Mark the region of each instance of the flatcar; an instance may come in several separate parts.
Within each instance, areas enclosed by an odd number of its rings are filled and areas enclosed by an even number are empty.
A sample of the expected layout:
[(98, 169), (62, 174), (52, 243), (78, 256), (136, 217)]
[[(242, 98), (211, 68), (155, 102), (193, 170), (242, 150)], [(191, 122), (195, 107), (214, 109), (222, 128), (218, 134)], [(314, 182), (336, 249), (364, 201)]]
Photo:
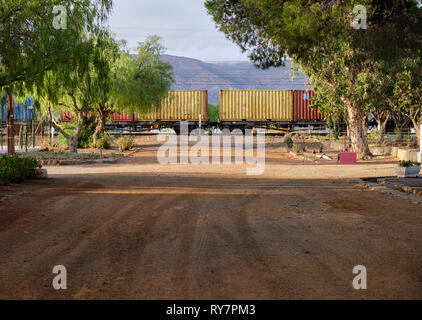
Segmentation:
[(284, 129), (291, 129), (297, 125), (325, 125), (323, 114), (319, 112), (318, 108), (310, 107), (314, 104), (313, 99), (316, 95), (313, 91), (287, 90), (221, 90), (220, 95), (220, 111), (218, 123), (212, 123), (208, 121), (208, 110), (207, 91), (170, 91), (169, 96), (160, 108), (155, 108), (150, 112), (144, 115), (127, 115), (119, 113), (114, 113), (109, 127), (119, 128), (131, 126), (133, 130), (171, 128), (180, 134), (180, 121), (187, 121), (189, 125), (189, 130), (207, 126), (217, 126), (221, 128), (238, 129), (244, 131), (249, 128)]

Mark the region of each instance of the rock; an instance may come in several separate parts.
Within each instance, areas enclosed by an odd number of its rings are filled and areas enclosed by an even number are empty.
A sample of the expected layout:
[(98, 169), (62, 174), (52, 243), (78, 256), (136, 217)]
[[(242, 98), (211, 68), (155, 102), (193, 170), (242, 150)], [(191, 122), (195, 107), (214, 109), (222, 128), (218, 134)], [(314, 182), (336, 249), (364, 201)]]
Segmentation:
[(36, 178), (39, 179), (47, 179), (48, 177), (48, 173), (46, 169), (36, 169)]
[(112, 164), (116, 163), (116, 159), (112, 158), (106, 158), (101, 161), (104, 163)]
[(120, 277), (116, 278), (116, 281), (123, 281), (126, 279), (123, 277)]
[(407, 186), (404, 186), (400, 189), (404, 192), (409, 193), (413, 193), (413, 189), (411, 187)]

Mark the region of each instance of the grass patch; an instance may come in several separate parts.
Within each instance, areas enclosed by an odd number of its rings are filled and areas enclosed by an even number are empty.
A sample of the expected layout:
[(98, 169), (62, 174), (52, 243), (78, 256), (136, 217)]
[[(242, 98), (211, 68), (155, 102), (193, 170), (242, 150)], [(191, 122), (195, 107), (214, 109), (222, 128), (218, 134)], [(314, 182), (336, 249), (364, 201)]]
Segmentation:
[[(18, 155), (23, 158), (27, 158), (41, 160), (93, 160), (100, 159), (101, 155), (98, 153), (80, 153), (58, 152), (31, 152)], [(116, 154), (105, 154), (102, 158), (117, 158), (122, 157), (118, 154)]]

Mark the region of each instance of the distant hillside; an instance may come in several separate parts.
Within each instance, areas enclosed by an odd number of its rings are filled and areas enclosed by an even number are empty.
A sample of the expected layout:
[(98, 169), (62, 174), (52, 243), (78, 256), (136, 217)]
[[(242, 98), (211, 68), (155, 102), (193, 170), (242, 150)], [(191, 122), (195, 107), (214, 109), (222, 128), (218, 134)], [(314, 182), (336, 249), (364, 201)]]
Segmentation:
[(251, 63), (247, 62), (225, 63), (207, 63), (194, 59), (167, 55), (163, 55), (163, 59), (173, 65), (175, 75), (176, 84), (171, 88), (175, 90), (209, 90), (209, 103), (214, 104), (219, 104), (219, 90), (287, 90), (294, 89), (298, 90), (306, 88), (306, 84), (308, 80), (302, 73), (291, 80), (292, 74), (289, 63), (284, 67), (276, 68), (272, 68), (268, 70), (259, 70)]

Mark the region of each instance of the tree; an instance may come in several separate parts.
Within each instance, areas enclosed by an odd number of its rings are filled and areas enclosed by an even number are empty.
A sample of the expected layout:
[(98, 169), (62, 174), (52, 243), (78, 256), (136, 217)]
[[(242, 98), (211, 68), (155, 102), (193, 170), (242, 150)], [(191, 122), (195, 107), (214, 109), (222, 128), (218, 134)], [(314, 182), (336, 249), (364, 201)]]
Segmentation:
[[(347, 119), (353, 147), (361, 159), (370, 153), (367, 141), (366, 119), (368, 112), (368, 106), (363, 104), (361, 93), (367, 85), (366, 78), (368, 71), (373, 69), (376, 61), (396, 61), (408, 48), (421, 47), (421, 9), (416, 0), (358, 1), (361, 6), (355, 7), (355, 1), (324, 0), (320, 1), (294, 0), (289, 1), (277, 0), (270, 1), (260, 0), (206, 0), (206, 7), (220, 29), (244, 51), (248, 52), (251, 59), (259, 66), (263, 68), (283, 65), (285, 57), (293, 59), (310, 78), (312, 83), (324, 83), (324, 92), (329, 92), (329, 96), (339, 98), (347, 111)], [(364, 26), (367, 21), (367, 29), (357, 30), (352, 27)]]
[(419, 144), (421, 135), (420, 128), (422, 124), (422, 59), (420, 55), (404, 60), (402, 64), (402, 71), (395, 75), (394, 91), (393, 100), (396, 101), (397, 109), (401, 111), (412, 123), (416, 133)]
[(8, 149), (10, 154), (14, 154), (13, 127), (13, 94), (17, 95), (22, 94), (25, 89), (44, 82), (44, 76), (46, 72), (60, 69), (72, 70), (79, 61), (79, 54), (82, 34), (101, 28), (112, 6), (112, 0), (82, 0), (77, 2), (70, 0), (51, 0), (47, 1), (29, 0), (8, 0), (1, 3), (0, 10), (0, 89), (6, 91), (8, 95), (9, 137)]
[(165, 48), (161, 44), (161, 39), (157, 36), (151, 36), (147, 38), (145, 42), (139, 44), (136, 57), (132, 58), (128, 51), (122, 50), (124, 47), (124, 43), (118, 43), (113, 39), (111, 35), (105, 35), (98, 43), (98, 58), (93, 66), (93, 72), (95, 75), (98, 91), (95, 97), (95, 107), (97, 118), (97, 124), (93, 139), (95, 147), (98, 139), (104, 131), (107, 118), (112, 112), (117, 111), (136, 113), (149, 111), (154, 106), (159, 106), (166, 96), (173, 82), (173, 70), (171, 65), (161, 60), (161, 56)]
[[(95, 58), (95, 48), (96, 38), (86, 32), (80, 35), (80, 42), (78, 45), (78, 61), (72, 64), (73, 68), (69, 71), (69, 64), (65, 64), (58, 66), (53, 70), (49, 70), (43, 74), (43, 81), (36, 84), (33, 89), (34, 95), (44, 102), (43, 107), (43, 112), (48, 118), (52, 126), (65, 138), (69, 141), (70, 151), (76, 154), (79, 138), (83, 127), (94, 102), (94, 98), (97, 91), (90, 69), (94, 62)], [(56, 119), (62, 115), (68, 113), (69, 111), (73, 116), (72, 120), (77, 124), (63, 125)]]

